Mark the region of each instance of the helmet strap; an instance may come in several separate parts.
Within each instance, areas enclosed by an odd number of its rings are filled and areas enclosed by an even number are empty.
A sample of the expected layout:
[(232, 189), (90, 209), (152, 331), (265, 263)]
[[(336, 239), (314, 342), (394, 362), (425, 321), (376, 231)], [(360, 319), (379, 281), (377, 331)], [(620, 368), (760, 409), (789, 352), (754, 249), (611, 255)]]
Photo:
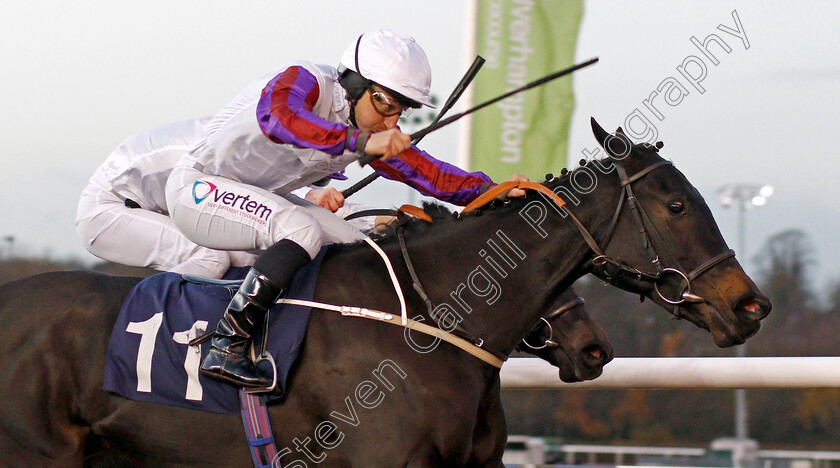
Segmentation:
[[(361, 97), (357, 95), (351, 99), (349, 99), (350, 103), (350, 118), (351, 122), (354, 127), (358, 128), (355, 116), (355, 107)], [(355, 48), (355, 57), (354, 55), (356, 73), (363, 78), (360, 72), (359, 61), (359, 53), (360, 43), (362, 38), (364, 34), (361, 34), (357, 40)]]
[(361, 74), (359, 63), (359, 53), (360, 43), (362, 38), (364, 34), (361, 34), (357, 40), (357, 42), (355, 48), (355, 57), (354, 55), (355, 63), (355, 68), (357, 73)]
[(349, 118), (351, 123), (354, 128), (359, 128), (355, 117), (355, 107), (358, 102), (358, 99), (350, 99), (348, 95), (348, 99), (350, 106)]
[(364, 34), (361, 34), (357, 40), (355, 48), (355, 70), (346, 70), (342, 72), (339, 79), (340, 83), (345, 89), (350, 107), (350, 112), (349, 116), (352, 124), (355, 128), (359, 128), (355, 117), (355, 108), (359, 100), (370, 86), (370, 82), (360, 74), (359, 59), (359, 51), (361, 40)]

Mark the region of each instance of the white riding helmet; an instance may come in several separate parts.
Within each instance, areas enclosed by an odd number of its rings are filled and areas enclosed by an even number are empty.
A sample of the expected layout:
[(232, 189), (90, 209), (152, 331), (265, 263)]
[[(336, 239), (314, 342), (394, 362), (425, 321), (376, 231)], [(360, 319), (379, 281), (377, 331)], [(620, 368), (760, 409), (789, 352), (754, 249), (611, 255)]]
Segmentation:
[(346, 49), (340, 61), (343, 68), (355, 71), (365, 78), (420, 104), (435, 108), (430, 99), (431, 71), (426, 55), (414, 39), (392, 30), (385, 29), (363, 34)]

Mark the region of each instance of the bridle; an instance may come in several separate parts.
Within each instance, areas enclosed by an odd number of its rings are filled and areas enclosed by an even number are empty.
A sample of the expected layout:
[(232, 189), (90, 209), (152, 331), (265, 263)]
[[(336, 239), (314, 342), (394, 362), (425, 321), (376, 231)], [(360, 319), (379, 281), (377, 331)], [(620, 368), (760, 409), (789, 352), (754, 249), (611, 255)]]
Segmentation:
[[(593, 274), (618, 287), (623, 277), (650, 283), (658, 296), (666, 303), (675, 306), (671, 314), (681, 319), (680, 305), (687, 303), (704, 303), (705, 299), (691, 292), (691, 282), (718, 264), (735, 255), (733, 250), (729, 249), (714, 256), (687, 273), (668, 247), (633, 192), (632, 185), (658, 168), (673, 165), (669, 160), (662, 160), (647, 167), (632, 176), (628, 176), (624, 168), (614, 164), (620, 180), (621, 194), (603, 243), (606, 247), (602, 249), (589, 231), (567, 207), (565, 201), (546, 185), (532, 182), (504, 182), (494, 187), (468, 205), (458, 215), (471, 212), (489, 203), (512, 188), (520, 188), (538, 191), (547, 199), (552, 201), (561, 212), (571, 219), (596, 257), (592, 258)], [(643, 247), (650, 258), (655, 271), (647, 272), (624, 264), (605, 254), (625, 203), (629, 206), (640, 234)], [(432, 303), (421, 284), (410, 258), (404, 236), (404, 225), (400, 225), (397, 232), (401, 252), (413, 282), (413, 286), (425, 304), (431, 315)], [(577, 298), (546, 316), (540, 317), (536, 325), (526, 336), (533, 333), (537, 327), (547, 324), (552, 329), (549, 337), (541, 347), (535, 347), (522, 340), (524, 344), (533, 349), (559, 346), (553, 339), (553, 330), (549, 321), (583, 302), (583, 298)], [(678, 299), (670, 299), (661, 292), (659, 284), (667, 274), (675, 274), (681, 277), (684, 286)], [(651, 241), (649, 232), (654, 234), (668, 251), (676, 266), (664, 267), (656, 248)], [(485, 340), (472, 334), (458, 323), (451, 332), (482, 349)], [(432, 223), (431, 218), (420, 208), (403, 205), (397, 213), (389, 210), (388, 214), (403, 216), (407, 213)], [(507, 356), (488, 349), (491, 354), (504, 360)], [(348, 219), (373, 213), (372, 210), (344, 218)]]
[[(565, 303), (547, 315), (541, 316), (522, 341), (520, 342), (532, 350), (538, 350), (546, 348), (553, 348), (560, 347), (559, 343), (553, 340), (553, 335), (554, 331), (551, 320), (564, 314), (574, 308), (585, 303), (584, 298), (578, 296)], [(543, 344), (535, 346), (528, 343), (527, 338), (533, 335), (546, 326), (549, 328), (549, 337), (545, 339)]]
[[(705, 299), (693, 293), (691, 289), (691, 282), (710, 269), (725, 260), (736, 255), (733, 250), (729, 249), (709, 259), (687, 273), (673, 254), (633, 192), (632, 184), (659, 168), (673, 165), (669, 160), (662, 160), (647, 167), (632, 176), (628, 176), (625, 169), (619, 165), (613, 164), (620, 179), (621, 193), (603, 244), (606, 246), (602, 250), (591, 234), (583, 225), (564, 205), (560, 207), (572, 220), (596, 256), (592, 259), (593, 273), (611, 284), (618, 285), (623, 277), (652, 284), (655, 292), (663, 301), (674, 306), (673, 314), (677, 317), (681, 316), (679, 306), (686, 303), (704, 303)], [(639, 232), (643, 247), (655, 271), (647, 272), (624, 264), (619, 260), (608, 256), (605, 252), (609, 246), (612, 236), (625, 203), (629, 207)], [(684, 285), (678, 298), (671, 299), (665, 296), (660, 289), (660, 282), (669, 274), (680, 276)], [(651, 239), (651, 233), (655, 236), (668, 252), (675, 265), (671, 267), (663, 266), (661, 257)]]

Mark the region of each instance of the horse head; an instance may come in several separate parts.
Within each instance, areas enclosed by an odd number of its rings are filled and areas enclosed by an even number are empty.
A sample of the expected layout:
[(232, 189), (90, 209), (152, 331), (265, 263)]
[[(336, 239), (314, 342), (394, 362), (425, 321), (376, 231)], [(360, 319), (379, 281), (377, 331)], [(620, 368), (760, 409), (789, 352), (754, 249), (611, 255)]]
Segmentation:
[(604, 365), (613, 359), (614, 351), (601, 327), (594, 322), (584, 307), (584, 300), (569, 287), (556, 299), (548, 313), (544, 314), (522, 341), (518, 349), (534, 355), (548, 362), (559, 369), (559, 376), (562, 381), (569, 383), (594, 379), (601, 375)]
[(593, 259), (592, 272), (602, 279), (621, 288), (649, 298), (678, 318), (683, 318), (710, 332), (716, 345), (722, 347), (740, 344), (760, 330), (760, 321), (770, 312), (771, 304), (746, 274), (725, 242), (703, 197), (673, 165), (658, 154), (662, 145), (633, 144), (620, 128), (613, 134), (608, 134), (593, 118), (591, 122), (594, 135), (609, 157), (603, 167), (613, 166), (620, 180), (620, 194), (616, 209), (604, 234), (598, 242), (602, 249)]
[[(503, 357), (509, 355), (545, 310), (551, 310), (558, 296), (584, 274), (592, 273), (610, 284), (648, 298), (671, 313), (709, 331), (719, 348), (742, 343), (758, 331), (761, 320), (770, 312), (770, 303), (741, 268), (723, 239), (709, 209), (701, 195), (671, 163), (660, 156), (658, 146), (632, 143), (623, 132), (608, 134), (593, 119), (592, 124), (596, 138), (607, 151), (608, 157), (586, 163), (571, 172), (564, 170), (560, 177), (549, 176), (544, 184), (526, 183), (527, 196), (503, 201), (492, 191), (459, 214), (438, 205), (425, 205), (430, 222), (416, 220), (407, 224), (404, 242), (389, 236), (380, 242), (390, 257), (412, 257), (414, 275), (402, 268), (397, 272), (408, 285), (422, 278), (425, 299), (409, 296), (406, 301), (419, 317)], [(363, 290), (378, 290), (372, 275), (357, 275)], [(391, 309), (395, 306), (375, 295), (370, 306)]]

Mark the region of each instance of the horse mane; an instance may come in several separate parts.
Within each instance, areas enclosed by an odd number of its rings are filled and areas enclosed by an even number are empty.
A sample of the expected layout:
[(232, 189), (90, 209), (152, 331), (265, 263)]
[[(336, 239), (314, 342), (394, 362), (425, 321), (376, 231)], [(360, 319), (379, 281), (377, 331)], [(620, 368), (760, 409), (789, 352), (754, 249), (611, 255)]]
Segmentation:
[[(501, 211), (517, 210), (538, 195), (530, 192), (524, 197), (511, 198), (506, 200), (496, 199), (469, 213), (463, 213), (454, 211), (437, 201), (423, 201), (421, 209), (433, 219), (432, 223), (410, 216), (403, 216), (398, 222), (391, 225), (384, 233), (379, 236), (380, 241), (386, 241), (392, 238), (396, 238), (398, 228), (403, 227), (407, 233), (417, 233), (426, 232), (432, 229), (451, 229), (453, 225), (464, 220), (481, 216), (488, 210)], [(563, 168), (558, 178), (550, 173), (540, 183), (553, 191), (557, 186), (568, 182), (574, 171)], [(579, 163), (581, 167), (589, 167), (593, 162), (582, 159)], [(605, 164), (611, 164), (611, 160), (607, 157), (600, 161)]]
[[(423, 211), (433, 219), (433, 224), (448, 223), (470, 217), (481, 216), (482, 210), (509, 209), (515, 209), (535, 195), (528, 193), (525, 197), (515, 198), (506, 201), (500, 200), (494, 200), (482, 207), (470, 213), (460, 213), (454, 212), (438, 202), (423, 202), (422, 207)], [(554, 191), (560, 185), (566, 185), (575, 172), (584, 168), (591, 169), (596, 163), (602, 168), (609, 168), (610, 173), (615, 160), (609, 155), (599, 159), (580, 159), (578, 167), (572, 170), (562, 168), (559, 176), (555, 176), (551, 173), (546, 174), (545, 179), (539, 183)], [(658, 141), (654, 144), (645, 143), (632, 143), (632, 153), (652, 153), (660, 157), (659, 150), (665, 146), (662, 141)], [(406, 225), (430, 224), (424, 221), (412, 218)], [(615, 133), (627, 138), (620, 126)]]
[[(505, 200), (494, 200), (472, 212), (464, 213), (454, 211), (437, 201), (423, 201), (421, 207), (424, 212), (432, 218), (432, 223), (410, 216), (401, 216), (399, 220), (388, 227), (385, 232), (377, 236), (379, 243), (386, 243), (397, 238), (397, 229), (404, 228), (405, 232), (414, 234), (427, 233), (431, 230), (453, 230), (457, 224), (465, 220), (478, 217), (489, 210), (494, 211), (510, 211), (517, 210), (540, 195), (529, 191), (524, 197), (512, 198)], [(602, 172), (598, 169), (609, 168), (612, 172), (613, 159), (609, 155), (599, 159), (581, 159), (578, 166), (574, 169), (562, 168), (558, 176), (548, 173), (540, 183), (553, 191), (560, 185), (570, 186), (569, 181), (576, 171), (584, 169), (592, 170), (592, 166), (597, 163), (600, 167), (594, 171)], [(633, 144), (633, 153), (644, 152), (651, 152), (657, 154), (664, 144), (660, 141), (654, 145), (646, 143), (639, 143)], [(623, 134), (619, 127), (618, 133)]]

